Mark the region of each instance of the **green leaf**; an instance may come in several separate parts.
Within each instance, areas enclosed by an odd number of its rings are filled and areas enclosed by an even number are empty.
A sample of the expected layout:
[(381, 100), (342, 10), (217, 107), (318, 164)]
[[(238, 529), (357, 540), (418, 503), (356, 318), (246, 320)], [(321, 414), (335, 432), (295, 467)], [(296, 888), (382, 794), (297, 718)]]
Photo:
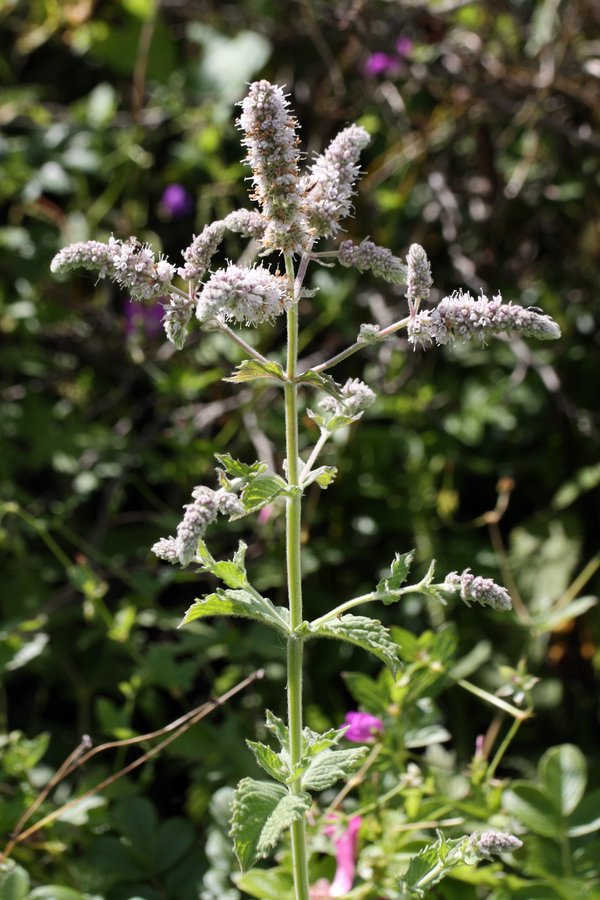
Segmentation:
[(6, 869), (0, 873), (0, 900), (25, 900), (29, 891), (30, 879), (28, 873), (20, 866), (10, 863), (11, 867)]
[[(448, 856), (448, 843), (438, 831), (438, 838), (436, 842), (427, 846), (421, 850), (417, 856), (411, 858), (407, 871), (401, 881), (401, 891), (420, 898), (426, 896), (430, 888), (441, 881), (454, 867), (451, 862), (445, 866), (445, 862)], [(452, 843), (456, 844), (461, 842), (457, 840)]]
[(228, 382), (245, 382), (260, 379), (278, 380), (285, 383), (286, 378), (283, 369), (278, 363), (271, 361), (261, 362), (263, 361), (252, 359), (247, 359), (238, 365), (233, 375), (222, 380)]
[(587, 766), (584, 756), (577, 746), (568, 743), (552, 748), (543, 755), (539, 765), (539, 773), (547, 793), (553, 800), (558, 811), (565, 817), (570, 815), (578, 805), (584, 795), (587, 783)]
[(319, 373), (309, 370), (302, 375), (298, 380), (298, 384), (305, 384), (320, 389), (334, 397), (338, 401), (343, 403), (344, 398), (342, 392), (341, 386), (329, 375), (323, 373)]
[(403, 554), (396, 554), (391, 565), (391, 573), (389, 577), (381, 579), (378, 584), (376, 590), (376, 598), (381, 600), (386, 605), (398, 601), (399, 595), (396, 593), (404, 583), (408, 575), (414, 556), (415, 551), (414, 550)]
[(243, 873), (234, 875), (233, 879), (237, 887), (245, 893), (260, 900), (294, 900), (295, 894), (291, 877), (285, 873), (274, 869), (262, 869), (256, 868)]
[(276, 716), (269, 710), (267, 710), (265, 716), (265, 722), (266, 726), (277, 739), (283, 749), (287, 749), (289, 745), (289, 730), (282, 720)]
[(249, 740), (246, 740), (247, 745), (253, 752), (257, 762), (270, 776), (281, 783), (286, 783), (290, 776), (290, 769), (279, 755), (270, 747), (262, 743)]
[(578, 598), (563, 607), (539, 614), (532, 619), (532, 626), (537, 636), (554, 630), (564, 623), (572, 620), (582, 615), (590, 609), (597, 605), (598, 599), (592, 595)]
[(339, 618), (328, 621), (314, 628), (310, 623), (303, 623), (300, 631), (308, 637), (321, 637), (338, 639), (360, 647), (372, 653), (385, 663), (395, 676), (399, 667), (399, 662), (396, 646), (391, 637), (389, 630), (377, 620), (368, 617), (345, 614)]
[(287, 483), (278, 475), (261, 474), (253, 477), (246, 486), (243, 491), (240, 498), (244, 506), (245, 514), (255, 512), (271, 502), (287, 489)]
[(234, 849), (242, 870), (246, 871), (259, 859), (264, 857), (277, 845), (283, 834), (293, 822), (301, 819), (310, 806), (311, 800), (309, 793), (293, 794), (280, 785), (269, 782), (257, 781), (251, 778), (245, 778), (238, 784), (234, 797), (231, 833), (234, 840)]
[[(74, 889), (58, 885), (45, 885), (37, 888), (27, 895), (27, 900), (86, 900), (91, 896), (88, 894), (83, 894)], [(3, 900), (1, 892), (0, 897)]]
[(227, 474), (234, 478), (238, 478), (247, 479), (251, 476), (261, 474), (267, 470), (267, 464), (263, 462), (255, 462), (251, 464), (245, 464), (234, 458), (226, 452), (225, 454), (215, 454), (216, 458)]
[(553, 838), (560, 838), (563, 831), (563, 819), (557, 811), (553, 798), (548, 797), (546, 793), (531, 783), (515, 781), (510, 789), (504, 792), (503, 797), (504, 805), (507, 811), (536, 834)]
[(304, 758), (308, 759), (337, 744), (345, 734), (348, 726), (340, 728), (334, 728), (330, 729), (325, 732), (316, 732), (305, 726), (303, 732), (304, 749), (303, 754)]
[(210, 573), (222, 580), (229, 588), (244, 588), (249, 586), (246, 572), (244, 564), (247, 545), (242, 541), (239, 542), (238, 549), (235, 554), (233, 560), (215, 561), (209, 552), (204, 542), (200, 541), (199, 544), (198, 554), (203, 563), (202, 570)]
[(246, 590), (226, 590), (218, 589), (215, 593), (209, 594), (203, 599), (197, 599), (187, 611), (181, 624), (183, 626), (197, 619), (215, 615), (249, 618), (267, 625), (281, 632), (287, 636), (289, 634), (288, 611), (284, 608), (275, 606), (266, 598)]
[(574, 812), (569, 821), (568, 833), (570, 837), (579, 837), (600, 830), (600, 789), (596, 789), (587, 794), (582, 800)]
[(344, 750), (337, 750), (325, 749), (311, 759), (302, 777), (302, 787), (307, 790), (321, 791), (329, 787), (339, 780), (346, 777), (354, 771), (369, 751), (369, 747), (363, 747)]
[(306, 479), (302, 483), (303, 488), (315, 482), (322, 488), (325, 489), (333, 482), (337, 474), (337, 467), (333, 466), (322, 466), (310, 472)]

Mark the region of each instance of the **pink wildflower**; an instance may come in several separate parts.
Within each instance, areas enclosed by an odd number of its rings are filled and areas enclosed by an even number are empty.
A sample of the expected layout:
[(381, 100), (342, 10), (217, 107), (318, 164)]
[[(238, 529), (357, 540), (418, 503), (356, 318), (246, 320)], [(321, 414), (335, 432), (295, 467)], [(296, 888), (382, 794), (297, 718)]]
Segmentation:
[(346, 714), (345, 719), (345, 725), (349, 726), (344, 736), (350, 741), (364, 743), (370, 743), (374, 742), (376, 734), (383, 732), (384, 726), (383, 721), (370, 713), (357, 711), (351, 711)]
[(357, 850), (357, 838), (362, 820), (360, 816), (354, 816), (349, 819), (347, 827), (340, 831), (336, 822), (325, 827), (324, 833), (333, 838), (336, 851), (336, 870), (333, 882), (329, 883), (326, 879), (320, 879), (311, 887), (310, 896), (311, 900), (322, 900), (329, 897), (344, 897), (352, 889), (355, 873)]
[(376, 77), (379, 75), (383, 75), (397, 68), (397, 59), (392, 55), (382, 51), (377, 51), (369, 56), (364, 64), (363, 69), (365, 74), (372, 77)]

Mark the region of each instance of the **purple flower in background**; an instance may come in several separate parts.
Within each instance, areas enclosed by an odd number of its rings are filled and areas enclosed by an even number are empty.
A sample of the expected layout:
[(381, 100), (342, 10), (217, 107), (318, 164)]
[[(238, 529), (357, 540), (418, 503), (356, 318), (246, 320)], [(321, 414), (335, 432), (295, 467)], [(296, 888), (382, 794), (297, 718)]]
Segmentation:
[(336, 848), (336, 870), (333, 882), (329, 883), (326, 879), (320, 879), (312, 887), (310, 893), (311, 900), (322, 900), (329, 897), (345, 897), (352, 888), (354, 879), (357, 851), (357, 836), (362, 820), (360, 816), (354, 816), (349, 819), (347, 827), (341, 831), (335, 822), (325, 827), (324, 833), (332, 837)]
[(396, 40), (395, 47), (396, 53), (401, 57), (405, 58), (411, 54), (413, 47), (413, 41), (409, 38), (405, 36), (401, 36)]
[(369, 56), (365, 63), (363, 68), (365, 74), (374, 77), (387, 73), (397, 68), (397, 58), (383, 51), (377, 51)]
[(182, 185), (177, 183), (172, 183), (165, 188), (162, 194), (160, 202), (163, 209), (171, 218), (180, 218), (192, 212), (194, 207), (194, 202), (192, 197)]
[(345, 738), (353, 742), (368, 743), (374, 742), (376, 734), (383, 732), (384, 726), (383, 721), (377, 717), (369, 713), (357, 711), (351, 711), (346, 714), (345, 719), (345, 725), (349, 726), (345, 734)]
[(145, 306), (138, 302), (135, 302), (130, 299), (125, 299), (123, 303), (123, 310), (125, 321), (125, 330), (127, 335), (144, 334), (148, 336), (155, 336), (162, 332), (162, 320), (164, 311), (161, 303), (156, 303), (150, 306)]

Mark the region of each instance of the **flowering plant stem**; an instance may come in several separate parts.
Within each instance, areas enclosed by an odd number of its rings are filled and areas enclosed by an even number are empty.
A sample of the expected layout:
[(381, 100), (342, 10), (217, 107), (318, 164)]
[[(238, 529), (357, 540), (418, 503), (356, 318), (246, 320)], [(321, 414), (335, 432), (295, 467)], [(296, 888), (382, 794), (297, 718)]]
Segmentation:
[[(303, 638), (294, 632), (303, 621), (302, 598), (301, 548), (301, 492), (299, 487), (298, 444), (298, 386), (295, 382), (298, 350), (298, 322), (297, 293), (294, 288), (295, 275), (292, 257), (288, 254), (286, 258), (286, 270), (295, 296), (287, 314), (287, 361), (285, 391), (285, 418), (287, 473), (290, 489), (286, 509), (286, 552), (291, 633), (287, 640), (287, 689), (290, 763), (292, 770), (299, 766), (302, 754), (302, 730), (303, 726), (302, 699)], [(304, 816), (292, 823), (291, 830), (294, 883), (297, 900), (309, 900), (309, 886)], [(292, 793), (300, 794), (302, 789), (300, 774), (290, 784)]]

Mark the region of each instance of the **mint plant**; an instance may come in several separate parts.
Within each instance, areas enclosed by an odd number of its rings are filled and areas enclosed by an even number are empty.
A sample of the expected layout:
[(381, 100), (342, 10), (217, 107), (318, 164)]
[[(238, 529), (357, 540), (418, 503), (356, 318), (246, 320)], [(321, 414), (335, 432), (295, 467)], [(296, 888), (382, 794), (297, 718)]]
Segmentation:
[[(161, 560), (211, 574), (222, 585), (194, 602), (183, 617), (183, 625), (208, 616), (233, 616), (255, 620), (275, 630), (287, 644), (287, 712), (285, 718), (267, 710), (265, 723), (273, 744), (247, 741), (266, 779), (243, 778), (235, 792), (230, 829), (241, 870), (248, 870), (265, 857), (290, 833), (294, 887), (297, 900), (323, 895), (310, 886), (305, 822), (315, 795), (348, 778), (364, 763), (381, 720), (374, 716), (319, 733), (303, 725), (303, 653), (306, 642), (327, 638), (357, 646), (379, 658), (396, 680), (402, 664), (397, 643), (389, 629), (363, 609), (376, 603), (391, 605), (414, 593), (443, 604), (448, 594), (501, 611), (511, 610), (510, 593), (492, 580), (463, 570), (436, 580), (434, 561), (419, 581), (409, 581), (414, 552), (397, 553), (387, 574), (370, 593), (347, 599), (308, 622), (303, 615), (301, 529), (303, 496), (311, 483), (328, 490), (336, 478), (336, 467), (318, 464), (323, 448), (335, 433), (358, 422), (376, 399), (370, 387), (356, 377), (340, 383), (328, 373), (350, 356), (404, 329), (413, 348), (429, 348), (500, 335), (521, 335), (546, 340), (560, 337), (558, 323), (538, 309), (460, 291), (428, 307), (432, 276), (425, 249), (413, 243), (404, 260), (370, 241), (341, 241), (335, 249), (315, 250), (318, 241), (339, 236), (343, 221), (351, 212), (361, 153), (369, 143), (368, 132), (354, 124), (341, 131), (322, 154), (302, 172), (296, 122), (282, 88), (262, 80), (251, 85), (238, 122), (247, 152), (256, 209), (233, 211), (222, 220), (208, 224), (183, 252), (184, 265), (178, 268), (135, 239), (74, 243), (58, 253), (51, 265), (56, 274), (82, 267), (114, 281), (135, 301), (163, 303), (166, 337), (181, 350), (194, 317), (204, 331), (219, 331), (244, 349), (247, 357), (227, 380), (236, 383), (266, 379), (283, 389), (282, 413), (285, 419), (285, 462), (278, 473), (262, 461), (244, 463), (225, 453), (217, 456), (217, 486), (196, 485), (175, 534), (159, 539), (152, 549)], [(365, 322), (353, 344), (320, 364), (303, 370), (298, 361), (299, 301), (312, 295), (304, 283), (312, 264), (349, 266), (405, 288), (408, 313), (384, 329)], [(275, 503), (286, 504), (287, 607), (279, 607), (255, 588), (246, 565), (243, 540), (231, 559), (217, 560), (211, 554), (205, 536), (220, 515), (234, 521)], [(443, 836), (412, 861), (399, 890), (421, 896), (454, 867), (517, 848), (518, 838), (490, 830), (447, 841)], [(287, 320), (286, 357), (267, 359), (235, 327), (267, 326), (284, 314)], [(261, 260), (254, 266), (232, 264), (211, 271), (211, 263), (228, 230), (253, 240)], [(300, 418), (308, 394), (306, 413), (315, 427), (301, 439)], [(343, 748), (341, 740), (359, 734), (367, 746)], [(276, 258), (271, 269), (262, 261), (267, 255)], [(339, 886), (326, 888), (339, 896)]]

